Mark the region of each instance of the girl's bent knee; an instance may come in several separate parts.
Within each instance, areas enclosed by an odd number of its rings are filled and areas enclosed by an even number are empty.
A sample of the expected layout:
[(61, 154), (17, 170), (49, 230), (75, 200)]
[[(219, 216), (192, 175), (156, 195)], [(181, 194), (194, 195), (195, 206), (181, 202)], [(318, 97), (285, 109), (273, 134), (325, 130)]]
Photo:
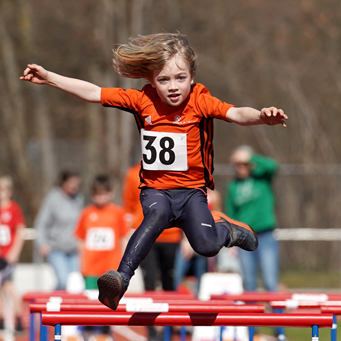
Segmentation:
[(214, 244), (214, 246), (208, 247), (207, 245), (203, 245), (198, 247), (197, 247), (193, 250), (196, 252), (200, 255), (206, 257), (213, 257), (217, 255), (220, 249), (221, 248), (217, 248)]

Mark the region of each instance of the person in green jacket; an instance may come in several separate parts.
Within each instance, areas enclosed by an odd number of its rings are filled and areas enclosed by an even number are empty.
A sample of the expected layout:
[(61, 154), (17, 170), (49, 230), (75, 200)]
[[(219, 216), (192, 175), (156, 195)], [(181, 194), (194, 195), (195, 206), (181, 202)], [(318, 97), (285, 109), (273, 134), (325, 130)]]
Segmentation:
[(272, 185), (272, 181), (278, 169), (278, 163), (274, 160), (270, 158), (255, 154), (250, 146), (239, 146), (233, 152), (230, 158), (231, 163), (235, 166), (236, 177), (228, 183), (225, 204), (225, 211), (232, 218), (250, 225), (257, 234), (259, 242), (258, 249), (252, 253), (241, 250), (239, 253), (243, 275), (244, 287), (245, 291), (255, 291), (257, 288), (257, 271), (260, 267), (264, 286), (267, 291), (277, 291), (279, 266), (279, 251), (278, 244), (274, 236), (274, 231), (276, 227), (275, 202)]

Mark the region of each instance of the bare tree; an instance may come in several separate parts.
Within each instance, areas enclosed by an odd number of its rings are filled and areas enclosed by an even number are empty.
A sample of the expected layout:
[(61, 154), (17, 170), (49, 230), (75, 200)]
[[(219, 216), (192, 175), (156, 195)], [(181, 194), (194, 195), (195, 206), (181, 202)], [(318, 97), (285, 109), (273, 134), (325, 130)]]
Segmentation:
[(0, 94), (2, 118), (2, 122), (8, 143), (7, 145), (15, 171), (14, 177), (19, 183), (26, 202), (26, 206), (32, 213), (36, 207), (36, 199), (34, 195), (31, 181), (32, 177), (29, 160), (26, 153), (27, 139), (27, 135), (25, 115), (25, 103), (22, 94), (22, 90), (18, 81), (18, 69), (16, 52), (11, 38), (4, 24), (5, 22), (0, 10), (0, 49), (2, 52), (1, 65), (3, 77), (0, 81), (1, 90)]

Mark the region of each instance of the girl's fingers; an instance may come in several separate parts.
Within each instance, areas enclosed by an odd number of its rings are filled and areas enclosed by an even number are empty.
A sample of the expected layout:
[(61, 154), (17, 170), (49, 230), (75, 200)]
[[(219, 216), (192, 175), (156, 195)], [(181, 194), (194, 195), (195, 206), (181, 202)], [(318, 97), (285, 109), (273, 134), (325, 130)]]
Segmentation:
[(264, 108), (263, 111), (264, 115), (268, 117), (272, 116), (271, 115), (271, 111), (270, 108)]
[(38, 65), (36, 64), (28, 64), (28, 66), (27, 64), (28, 68), (33, 69), (37, 69)]
[(288, 118), (288, 117), (284, 112), (282, 109), (279, 109), (275, 107), (267, 107), (269, 108), (264, 108), (262, 109), (262, 113), (264, 116), (269, 118), (268, 123), (268, 124), (273, 125), (278, 124), (282, 124), (283, 127), (287, 127), (286, 123), (285, 122)]
[(24, 71), (24, 74), (25, 76), (31, 71), (30, 68), (26, 68)]

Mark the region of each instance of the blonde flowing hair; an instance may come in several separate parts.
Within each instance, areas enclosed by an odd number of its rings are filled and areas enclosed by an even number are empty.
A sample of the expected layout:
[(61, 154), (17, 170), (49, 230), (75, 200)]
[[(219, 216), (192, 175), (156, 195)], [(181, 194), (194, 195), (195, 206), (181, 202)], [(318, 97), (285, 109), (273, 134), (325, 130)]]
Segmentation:
[(197, 63), (196, 62), (196, 56), (192, 48), (186, 35), (178, 33), (157, 33), (159, 34), (145, 35), (140, 35), (135, 38), (130, 38), (128, 43), (120, 45), (115, 49), (113, 51), (113, 69), (120, 75), (129, 78), (144, 78), (150, 80), (154, 70), (161, 70), (169, 59), (178, 54), (182, 57), (184, 61), (188, 64), (192, 77), (195, 75)]

